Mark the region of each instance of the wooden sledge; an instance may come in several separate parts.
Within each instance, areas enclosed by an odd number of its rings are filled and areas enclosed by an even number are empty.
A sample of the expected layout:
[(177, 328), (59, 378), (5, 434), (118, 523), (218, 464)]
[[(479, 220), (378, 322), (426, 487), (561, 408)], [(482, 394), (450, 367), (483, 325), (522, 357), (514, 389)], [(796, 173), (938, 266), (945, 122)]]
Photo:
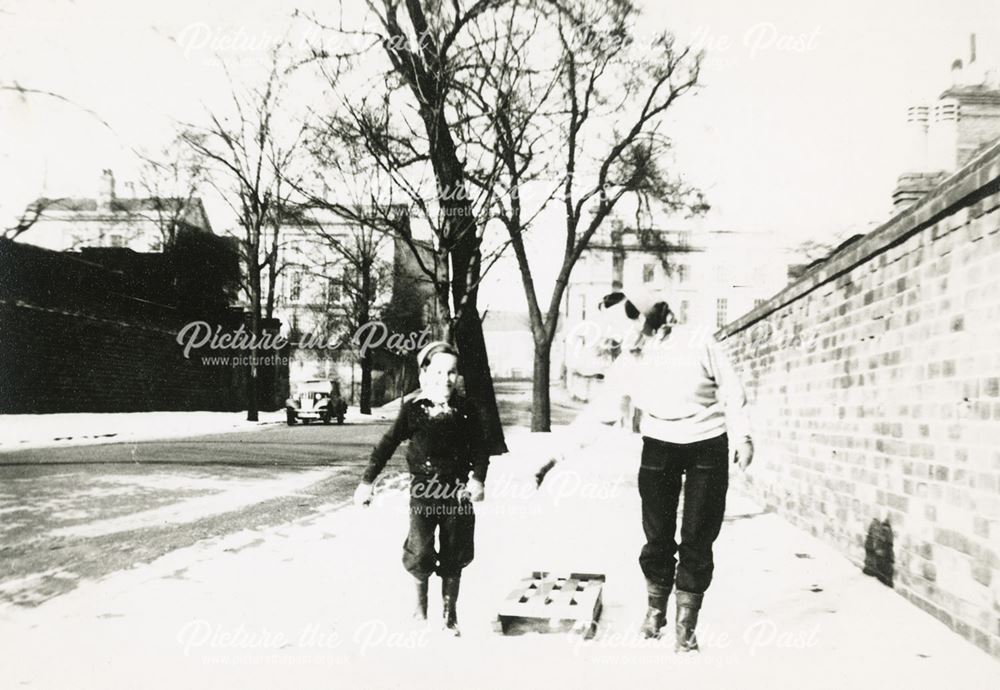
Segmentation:
[(602, 607), (602, 590), (606, 578), (603, 574), (575, 573), (564, 575), (536, 571), (529, 577), (524, 578), (503, 602), (493, 625), (494, 631), (507, 635), (522, 634), (526, 632), (571, 632), (583, 635), (586, 640), (592, 638), (595, 634)]

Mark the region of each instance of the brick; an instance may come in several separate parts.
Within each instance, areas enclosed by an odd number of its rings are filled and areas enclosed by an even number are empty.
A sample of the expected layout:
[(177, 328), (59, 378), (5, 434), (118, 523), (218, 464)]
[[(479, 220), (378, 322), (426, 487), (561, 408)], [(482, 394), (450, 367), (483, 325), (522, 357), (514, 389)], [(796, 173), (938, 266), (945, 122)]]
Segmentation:
[(988, 587), (992, 580), (992, 570), (987, 566), (979, 564), (973, 564), (971, 572), (974, 580), (981, 585)]
[(993, 377), (993, 378), (984, 379), (981, 384), (983, 395), (989, 397), (1000, 397), (1000, 378)]

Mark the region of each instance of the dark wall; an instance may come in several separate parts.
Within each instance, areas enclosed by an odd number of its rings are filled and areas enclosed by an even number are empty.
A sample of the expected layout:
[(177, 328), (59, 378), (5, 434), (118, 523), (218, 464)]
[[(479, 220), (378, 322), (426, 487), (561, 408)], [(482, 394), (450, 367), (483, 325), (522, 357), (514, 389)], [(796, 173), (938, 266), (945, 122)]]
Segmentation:
[[(246, 367), (204, 363), (196, 353), (186, 360), (175, 334), (189, 321), (203, 320), (226, 329), (236, 328), (244, 317), (241, 311), (219, 307), (227, 300), (220, 282), (206, 288), (197, 300), (184, 300), (184, 290), (190, 290), (190, 282), (175, 278), (185, 272), (175, 259), (159, 254), (137, 254), (127, 250), (88, 253), (85, 258), (0, 239), (0, 413), (100, 412), (166, 410), (244, 410)], [(262, 368), (263, 410), (280, 407), (281, 380), (288, 377), (280, 366)], [(222, 356), (227, 352), (203, 353)]]

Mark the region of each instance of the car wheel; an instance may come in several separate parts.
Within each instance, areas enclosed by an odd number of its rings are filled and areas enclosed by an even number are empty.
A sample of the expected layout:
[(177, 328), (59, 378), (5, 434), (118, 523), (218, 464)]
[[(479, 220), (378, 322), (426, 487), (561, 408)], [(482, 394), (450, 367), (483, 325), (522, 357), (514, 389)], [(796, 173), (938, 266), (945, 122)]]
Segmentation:
[(286, 422), (288, 426), (292, 426), (296, 423), (296, 419), (294, 413), (288, 412), (286, 414)]
[(328, 413), (324, 413), (321, 417), (323, 425), (327, 425), (331, 423), (331, 419)]

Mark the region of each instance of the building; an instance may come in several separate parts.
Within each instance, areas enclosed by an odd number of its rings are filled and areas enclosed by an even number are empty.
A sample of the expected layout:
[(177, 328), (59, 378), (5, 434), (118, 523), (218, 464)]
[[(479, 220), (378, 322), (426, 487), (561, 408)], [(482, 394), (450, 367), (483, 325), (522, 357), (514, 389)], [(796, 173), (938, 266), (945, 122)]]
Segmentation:
[(127, 185), (123, 197), (116, 191), (114, 173), (106, 168), (102, 173), (96, 197), (90, 198), (37, 199), (29, 208), (38, 217), (30, 228), (18, 237), (19, 241), (56, 251), (70, 251), (88, 247), (110, 247), (127, 248), (137, 252), (160, 252), (166, 240), (186, 228), (198, 229), (211, 234), (212, 229), (201, 199), (194, 196), (188, 198), (136, 196), (134, 185)]
[[(424, 329), (440, 322), (433, 285), (423, 268), (434, 269), (437, 257), (429, 243), (414, 241), (412, 247), (397, 234), (353, 223), (325, 209), (315, 207), (290, 214), (280, 228), (273, 314), (285, 324), (286, 332), (295, 347), (290, 362), (291, 383), (318, 378), (338, 378), (343, 393), (356, 403), (360, 392), (360, 348), (366, 344), (373, 357), (373, 404), (378, 405), (415, 387), (416, 373), (412, 366), (413, 352), (390, 347), (394, 342), (416, 342)], [(374, 290), (367, 319), (361, 319), (362, 272), (367, 274)]]
[[(533, 377), (534, 355), (534, 342), (528, 313), (519, 311), (507, 311), (488, 309), (482, 313), (483, 334), (489, 356), (491, 374), (494, 380), (529, 380)], [(554, 368), (554, 372), (558, 376), (559, 370)]]
[[(173, 338), (187, 323), (203, 320), (233, 331), (250, 318), (244, 306), (238, 306), (241, 264), (237, 239), (214, 234), (200, 197), (135, 196), (134, 185), (125, 185), (125, 196), (119, 195), (112, 170), (103, 170), (97, 194), (92, 198), (40, 198), (31, 203), (24, 214), (30, 225), (18, 235), (11, 257), (21, 256), (63, 267), (53, 275), (88, 275), (87, 280), (78, 280), (72, 289), (48, 290), (60, 300), (44, 306), (64, 316), (73, 329), (80, 323), (108, 324), (111, 330), (123, 328), (159, 333), (155, 348), (136, 347), (136, 354), (115, 360), (119, 349), (129, 349), (128, 329), (121, 347), (103, 346), (108, 357), (88, 369), (82, 364), (66, 377), (51, 360), (61, 351), (68, 361), (85, 361), (70, 348), (37, 347), (53, 356), (32, 367), (38, 381), (54, 376), (86, 390), (65, 400), (83, 411), (91, 401), (94, 409), (238, 409), (246, 404), (248, 367), (217, 364), (200, 367), (176, 360), (181, 349)], [(273, 409), (284, 401), (288, 371), (280, 361), (257, 367), (257, 396), (260, 409)], [(122, 395), (120, 402), (107, 401), (95, 381), (108, 376), (105, 363), (122, 371), (111, 378), (132, 377), (147, 384)], [(190, 394), (152, 383), (151, 371), (173, 371), (172, 366), (192, 381)], [(279, 327), (272, 318), (261, 325), (264, 330), (275, 330)], [(125, 318), (110, 318), (108, 310), (125, 310)], [(50, 403), (36, 399), (39, 410), (71, 409), (47, 407)], [(74, 299), (86, 297), (83, 307), (74, 306)], [(93, 330), (93, 339), (105, 337), (101, 330)], [(142, 362), (143, 352), (156, 361)]]
[(702, 327), (713, 332), (751, 310), (787, 284), (787, 265), (784, 252), (767, 233), (695, 229), (666, 229), (638, 231), (613, 220), (607, 230), (596, 235), (573, 270), (564, 298), (564, 332), (562, 357), (565, 362), (567, 387), (576, 396), (586, 399), (590, 380), (598, 373), (587, 356), (588, 324), (598, 324), (597, 309), (601, 298), (614, 290), (647, 286), (665, 290), (670, 297), (670, 306), (680, 322)]
[(899, 176), (893, 196), (893, 207), (896, 212), (904, 210), (940, 184), (951, 174), (963, 167), (974, 157), (1000, 136), (1000, 71), (986, 67), (977, 59), (975, 34), (970, 37), (970, 50), (968, 64), (957, 58), (952, 65), (952, 84), (931, 104), (915, 104), (907, 109), (907, 152), (903, 173)]

